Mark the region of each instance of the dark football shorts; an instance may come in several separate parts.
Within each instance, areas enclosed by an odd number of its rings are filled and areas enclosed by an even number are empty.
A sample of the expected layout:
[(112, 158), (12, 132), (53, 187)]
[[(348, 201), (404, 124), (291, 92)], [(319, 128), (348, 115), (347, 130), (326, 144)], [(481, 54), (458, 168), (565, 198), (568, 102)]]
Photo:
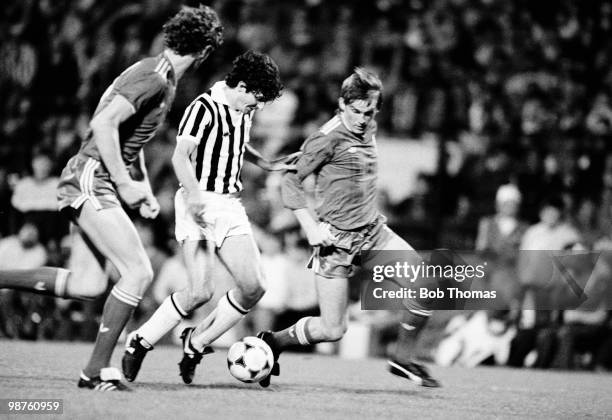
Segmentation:
[(98, 160), (85, 156), (77, 155), (70, 159), (67, 165), (62, 172), (57, 194), (60, 212), (73, 209), (72, 215), (77, 214), (79, 210), (85, 201), (89, 200), (96, 210), (100, 210), (115, 207), (121, 207), (116, 190), (110, 179), (110, 175)]
[[(325, 247), (316, 247), (307, 265), (318, 275), (328, 278), (350, 278), (355, 274), (357, 268), (371, 263), (377, 256), (377, 252), (367, 252), (384, 249), (388, 242), (396, 235), (386, 224), (385, 216), (379, 216), (374, 222), (362, 228), (349, 231), (339, 229), (328, 224), (331, 233), (337, 238), (333, 246)], [(403, 303), (405, 309), (426, 316), (431, 316), (428, 300), (406, 298)]]
[(380, 215), (375, 221), (361, 228), (353, 230), (342, 230), (328, 224), (331, 233), (337, 238), (333, 245), (328, 247), (317, 247), (314, 252), (309, 262), (308, 267), (312, 269), (317, 274), (323, 277), (332, 278), (347, 278), (351, 277), (355, 274), (357, 266), (361, 266), (363, 262), (360, 257), (361, 252), (382, 249), (393, 236), (394, 234), (386, 225), (386, 218)]

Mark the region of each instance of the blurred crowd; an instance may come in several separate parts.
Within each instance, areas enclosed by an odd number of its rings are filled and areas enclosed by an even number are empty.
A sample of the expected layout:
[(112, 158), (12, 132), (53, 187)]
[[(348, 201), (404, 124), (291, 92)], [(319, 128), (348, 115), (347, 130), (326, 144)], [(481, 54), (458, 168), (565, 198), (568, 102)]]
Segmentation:
[[(303, 139), (334, 112), (341, 80), (357, 65), (377, 70), (385, 86), (384, 106), (379, 116), (380, 138), (390, 137), (416, 141), (434, 140), (440, 152), (436, 173), (418, 175), (411, 194), (398, 201), (390, 201), (382, 189), (380, 204), (392, 227), (418, 249), (441, 247), (469, 250), (484, 246), (486, 218), (496, 213), (496, 195), (501, 185), (514, 185), (521, 197), (515, 214), (527, 225), (540, 223), (542, 205), (555, 201), (561, 218), (577, 232), (577, 242), (590, 249), (610, 239), (612, 204), (612, 49), (608, 41), (612, 33), (612, 3), (604, 0), (407, 0), (339, 0), (220, 0), (184, 2), (189, 5), (208, 3), (218, 11), (225, 26), (225, 43), (200, 69), (181, 80), (168, 120), (145, 150), (152, 183), (163, 210), (155, 223), (138, 223), (158, 275), (180, 265), (172, 238), (173, 197), (177, 182), (169, 165), (177, 124), (188, 102), (225, 74), (235, 56), (249, 48), (269, 53), (278, 62), (285, 87), (284, 96), (258, 113), (251, 139), (269, 157), (296, 150)], [(172, 0), (7, 0), (0, 13), (0, 267), (69, 264), (68, 222), (56, 214), (54, 197), (58, 174), (87, 133), (88, 121), (97, 101), (115, 76), (138, 59), (161, 52), (160, 25), (180, 7)], [(289, 263), (307, 251), (290, 213), (283, 209), (279, 197), (279, 178), (246, 165), (244, 202), (253, 223), (259, 227), (258, 240), (271, 267), (284, 267), (300, 278), (309, 278)], [(3, 292), (0, 316), (0, 334), (25, 337), (92, 338), (85, 326), (97, 314), (95, 304), (56, 304), (48, 299)], [(280, 304), (286, 292), (268, 306), (272, 315), (293, 310), (313, 310), (314, 296), (305, 295), (290, 307)], [(73, 320), (73, 328), (57, 328), (61, 317)], [(178, 285), (164, 285), (165, 292)], [(152, 291), (150, 307), (156, 306)], [(277, 271), (268, 277), (281, 278)]]

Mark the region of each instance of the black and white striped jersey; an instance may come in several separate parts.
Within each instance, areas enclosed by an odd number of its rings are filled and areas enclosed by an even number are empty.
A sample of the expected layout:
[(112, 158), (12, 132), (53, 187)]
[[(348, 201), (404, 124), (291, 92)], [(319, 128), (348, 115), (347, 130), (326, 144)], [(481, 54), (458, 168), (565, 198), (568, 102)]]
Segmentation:
[(209, 91), (197, 97), (186, 110), (180, 123), (177, 137), (177, 141), (192, 141), (197, 144), (197, 148), (190, 157), (201, 189), (224, 194), (242, 191), (241, 172), (246, 144), (249, 140), (249, 132), (252, 122), (253, 112), (246, 114), (230, 108), (228, 104), (223, 90), (226, 82), (216, 82)]

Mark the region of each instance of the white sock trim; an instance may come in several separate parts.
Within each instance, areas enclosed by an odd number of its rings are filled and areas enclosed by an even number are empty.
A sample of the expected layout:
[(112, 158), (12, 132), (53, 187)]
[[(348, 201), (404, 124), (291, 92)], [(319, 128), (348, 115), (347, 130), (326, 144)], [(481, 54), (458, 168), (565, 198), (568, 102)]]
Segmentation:
[(232, 289), (227, 292), (226, 296), (229, 303), (235, 309), (243, 315), (249, 314), (249, 310), (244, 308), (243, 306), (239, 304), (233, 296), (234, 289)]
[(125, 291), (121, 289), (116, 285), (112, 289), (111, 293), (115, 298), (131, 306), (137, 307), (140, 302), (142, 297), (134, 295)]
[(56, 296), (61, 297), (65, 297), (67, 288), (68, 279), (71, 273), (69, 270), (58, 268), (56, 276), (54, 292)]
[(308, 321), (312, 317), (304, 317), (306, 318), (301, 318), (296, 324), (295, 330), (298, 340), (301, 345), (309, 345), (310, 343), (307, 337), (305, 328)]
[(169, 296), (165, 299), (169, 299), (172, 305), (182, 319), (188, 316), (188, 314), (181, 306), (178, 301), (174, 296), (177, 293), (174, 293)]

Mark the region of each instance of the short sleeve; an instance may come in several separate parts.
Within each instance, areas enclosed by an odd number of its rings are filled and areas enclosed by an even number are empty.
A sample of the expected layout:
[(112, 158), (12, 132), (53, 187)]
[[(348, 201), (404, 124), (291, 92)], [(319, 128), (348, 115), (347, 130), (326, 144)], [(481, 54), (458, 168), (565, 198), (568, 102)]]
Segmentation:
[(309, 137), (303, 144), (301, 148), (302, 154), (296, 163), (296, 169), (297, 175), (300, 181), (304, 180), (310, 174), (315, 172), (326, 163), (330, 161), (334, 153), (334, 143), (333, 139), (319, 132)]
[(161, 101), (165, 93), (166, 85), (165, 79), (158, 72), (148, 71), (141, 71), (135, 69), (122, 74), (117, 80), (114, 87), (117, 93), (127, 99), (133, 106), (136, 111), (137, 111), (154, 101)]
[(186, 109), (180, 122), (177, 137), (177, 141), (186, 140), (199, 144), (207, 127), (210, 127), (212, 121), (212, 117), (206, 105), (201, 100), (196, 100)]

